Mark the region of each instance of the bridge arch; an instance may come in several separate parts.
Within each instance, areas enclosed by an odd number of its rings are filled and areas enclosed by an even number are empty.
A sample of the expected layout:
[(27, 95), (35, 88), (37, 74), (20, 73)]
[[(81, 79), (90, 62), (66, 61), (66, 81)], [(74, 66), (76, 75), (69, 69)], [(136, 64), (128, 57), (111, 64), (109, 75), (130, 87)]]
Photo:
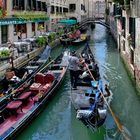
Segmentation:
[(100, 24), (104, 26), (109, 29), (110, 29), (110, 26), (106, 23), (101, 20), (99, 20), (92, 18), (89, 18), (85, 19), (79, 23), (79, 28), (81, 28), (87, 24), (91, 23)]

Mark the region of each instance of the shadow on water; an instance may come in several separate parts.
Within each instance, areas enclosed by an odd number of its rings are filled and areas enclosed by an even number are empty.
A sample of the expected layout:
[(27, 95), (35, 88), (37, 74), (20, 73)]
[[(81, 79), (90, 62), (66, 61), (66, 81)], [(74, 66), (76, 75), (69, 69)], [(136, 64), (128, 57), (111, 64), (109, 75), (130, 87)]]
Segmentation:
[[(109, 112), (104, 126), (99, 129), (98, 132), (93, 133), (93, 132), (85, 127), (80, 121), (76, 120), (75, 115), (75, 111), (70, 101), (70, 89), (69, 72), (68, 72), (62, 84), (51, 101), (46, 106), (43, 112), (27, 126), (21, 134), (17, 138), (17, 140), (123, 140), (122, 136), (119, 132), (113, 118)], [(111, 107), (113, 111), (119, 119), (119, 122), (128, 130), (132, 137), (131, 140), (139, 140), (140, 136), (140, 129), (139, 125), (140, 115), (140, 101), (139, 101), (132, 84), (123, 65), (115, 43), (110, 35), (107, 34), (106, 30), (103, 26), (97, 25), (95, 29), (91, 34), (92, 39), (89, 44), (95, 56), (95, 58), (100, 68), (100, 72), (103, 79), (104, 83), (109, 83), (110, 86), (113, 93), (113, 100), (111, 103)], [(62, 47), (58, 47), (53, 49), (51, 56), (54, 57), (60, 52), (62, 51)], [(70, 47), (70, 51), (74, 49), (80, 52), (84, 45), (82, 46)]]

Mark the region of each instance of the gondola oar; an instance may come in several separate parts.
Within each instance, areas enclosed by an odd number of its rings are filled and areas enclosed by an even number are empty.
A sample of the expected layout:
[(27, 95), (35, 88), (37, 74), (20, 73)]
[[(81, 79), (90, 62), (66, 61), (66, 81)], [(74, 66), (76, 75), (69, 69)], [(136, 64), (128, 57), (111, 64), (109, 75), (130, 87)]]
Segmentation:
[[(130, 140), (130, 139), (125, 132), (122, 126), (118, 120), (116, 116), (112, 110), (105, 97), (104, 96), (103, 92), (98, 88), (98, 89), (100, 92), (103, 98), (106, 103), (106, 105), (107, 105), (109, 110), (112, 115), (117, 126), (119, 130), (125, 139), (126, 140)], [(88, 65), (84, 62), (85, 65), (93, 80), (96, 81), (89, 68), (88, 69)], [(81, 59), (83, 59), (83, 58), (80, 54)]]

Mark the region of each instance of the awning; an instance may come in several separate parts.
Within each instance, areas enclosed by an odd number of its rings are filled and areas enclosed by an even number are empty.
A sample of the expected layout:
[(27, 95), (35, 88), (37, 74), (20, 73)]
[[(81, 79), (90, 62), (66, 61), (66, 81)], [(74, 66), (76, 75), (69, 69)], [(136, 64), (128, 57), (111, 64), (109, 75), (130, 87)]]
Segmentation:
[(67, 20), (59, 20), (58, 23), (61, 23), (65, 25), (73, 25), (77, 23), (77, 21), (75, 20), (69, 19)]

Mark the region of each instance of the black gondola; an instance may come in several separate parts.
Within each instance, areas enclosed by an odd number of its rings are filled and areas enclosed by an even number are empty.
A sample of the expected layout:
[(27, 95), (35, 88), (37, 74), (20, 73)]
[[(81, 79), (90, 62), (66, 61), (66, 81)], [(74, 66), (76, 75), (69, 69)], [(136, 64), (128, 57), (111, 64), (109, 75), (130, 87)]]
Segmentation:
[[(48, 67), (44, 67), (41, 71), (34, 75), (34, 79), (32, 79), (22, 86), (22, 91), (17, 89), (16, 92), (20, 92), (17, 94), (14, 93), (14, 98), (13, 95), (7, 105), (0, 110), (1, 115), (0, 120), (0, 138), (1, 140), (6, 139), (14, 139), (15, 136), (18, 135), (21, 130), (36, 116), (40, 113), (44, 105), (49, 102), (49, 98), (54, 94), (56, 94), (56, 92), (54, 92), (58, 87), (62, 81), (65, 75), (68, 65), (68, 59), (69, 53), (68, 51), (64, 51), (57, 59), (50, 61), (52, 62)], [(8, 125), (5, 124), (9, 123), (8, 124)]]
[(94, 59), (93, 55), (88, 44), (86, 46), (81, 53), (81, 56), (84, 61), (85, 61), (84, 66), (86, 66), (87, 70), (82, 70), (83, 68), (79, 70), (80, 75), (79, 76), (77, 85), (77, 89), (72, 89), (71, 92), (71, 100), (74, 107), (77, 112), (76, 118), (80, 120), (87, 126), (94, 130), (99, 127), (103, 125), (105, 121), (107, 114), (107, 106), (105, 101), (103, 100), (102, 95), (103, 94), (106, 98), (108, 103), (110, 102), (112, 98), (112, 94), (110, 90), (108, 88), (106, 84), (105, 88), (103, 88), (103, 84), (101, 79), (100, 77), (99, 68), (96, 63)]
[(81, 34), (80, 37), (72, 41), (71, 42), (72, 45), (77, 46), (75, 45), (80, 45), (86, 42), (88, 38), (89, 37), (85, 34)]

